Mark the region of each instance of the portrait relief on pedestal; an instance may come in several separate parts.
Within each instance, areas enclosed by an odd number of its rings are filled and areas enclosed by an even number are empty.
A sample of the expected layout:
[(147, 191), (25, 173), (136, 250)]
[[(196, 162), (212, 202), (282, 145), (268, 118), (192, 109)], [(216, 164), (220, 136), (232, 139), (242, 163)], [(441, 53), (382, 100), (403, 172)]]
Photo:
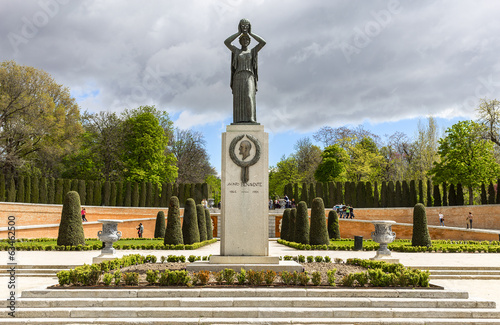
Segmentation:
[[(231, 141), (229, 149), (230, 158), (237, 166), (241, 167), (241, 180), (242, 184), (246, 184), (249, 180), (249, 167), (255, 164), (259, 161), (261, 154), (261, 145), (258, 139), (251, 135), (247, 134), (243, 134), (236, 137)], [(236, 148), (238, 148), (238, 154), (241, 158), (238, 157), (236, 153)]]

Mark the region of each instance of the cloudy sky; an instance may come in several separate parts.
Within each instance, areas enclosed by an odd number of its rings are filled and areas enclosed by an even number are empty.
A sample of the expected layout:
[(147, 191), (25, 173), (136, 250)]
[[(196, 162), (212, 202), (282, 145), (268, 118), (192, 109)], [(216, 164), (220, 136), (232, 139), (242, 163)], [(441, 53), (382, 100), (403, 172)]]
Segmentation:
[(230, 69), (230, 52), (222, 42), (236, 31), (239, 20), (245, 17), (252, 22), (252, 31), (268, 42), (259, 55), (259, 90), (257, 94), (257, 118), (270, 134), (270, 164), (274, 165), (282, 155), (290, 155), (296, 140), (312, 134), (323, 126), (355, 126), (360, 124), (380, 135), (402, 131), (413, 137), (418, 120), (431, 116), (436, 117), (440, 126), (446, 128), (461, 119), (474, 118), (474, 109), (480, 97), (500, 98), (500, 1), (487, 1), (307, 0), (158, 0), (138, 1), (0, 0), (0, 61), (11, 60), (48, 71), (58, 83), (68, 86), (83, 111), (119, 111), (144, 105), (154, 105), (169, 112), (177, 127), (202, 131), (206, 138), (213, 165), (220, 170), (220, 134), (232, 120), (232, 95), (229, 87)]

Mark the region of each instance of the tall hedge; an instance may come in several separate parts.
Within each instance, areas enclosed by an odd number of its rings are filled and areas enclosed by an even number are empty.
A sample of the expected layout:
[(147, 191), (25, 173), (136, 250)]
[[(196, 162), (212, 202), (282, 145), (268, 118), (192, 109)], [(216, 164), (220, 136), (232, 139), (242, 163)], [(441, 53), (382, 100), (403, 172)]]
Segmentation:
[(131, 206), (134, 207), (139, 207), (140, 198), (139, 189), (139, 183), (135, 182), (134, 181), (131, 196)]
[(403, 202), (402, 187), (401, 183), (398, 179), (395, 184), (395, 207), (401, 207), (403, 206)]
[(121, 181), (117, 181), (119, 182), (116, 182), (116, 186), (117, 192), (116, 197), (117, 195), (116, 202), (116, 206), (124, 206), (124, 193), (123, 184)]
[(290, 211), (290, 221), (288, 237), (289, 237), (288, 241), (295, 242), (296, 242), (296, 235), (295, 237), (296, 231), (296, 220), (297, 210), (296, 208), (292, 208)]
[(378, 187), (378, 183), (376, 182), (374, 183), (373, 198), (373, 206), (374, 208), (378, 208), (380, 205), (380, 197)]
[(111, 182), (110, 200), (109, 203), (110, 206), (117, 206), (117, 185), (115, 181)]
[(25, 178), (25, 195), (23, 200), (18, 202), (22, 202), (31, 203), (31, 192), (32, 188), (31, 183), (31, 176), (29, 175), (28, 174)]
[(34, 176), (32, 179), (31, 198), (31, 203), (39, 203), (39, 198), (40, 182), (39, 184), (40, 179), (38, 176)]
[(295, 242), (305, 244), (309, 244), (309, 237), (310, 227), (309, 223), (308, 210), (306, 202), (300, 201), (297, 207), (297, 212), (295, 230)]
[(101, 206), (102, 202), (102, 186), (101, 182), (97, 180), (97, 181), (94, 182), (94, 197), (93, 204), (96, 206)]
[(485, 185), (483, 182), (481, 185), (481, 203), (482, 205), (486, 205), (488, 202), (487, 198), (487, 194), (486, 190)]
[(183, 239), (185, 245), (193, 244), (200, 241), (200, 235), (198, 227), (197, 214), (196, 209), (196, 205), (193, 199), (189, 197), (186, 201), (184, 209), (184, 214), (182, 228)]
[(441, 206), (442, 204), (440, 190), (438, 183), (434, 185), (433, 194), (433, 205), (436, 206)]
[(204, 208), (202, 204), (197, 204), (196, 207), (197, 218), (199, 234), (199, 241), (202, 242), (207, 240), (207, 232), (206, 221), (205, 212)]
[(167, 223), (165, 231), (164, 244), (167, 245), (173, 245), (184, 244), (183, 240), (183, 236), (182, 232), (180, 215), (179, 202), (178, 198), (176, 196), (172, 196), (169, 201), (168, 213), (167, 216)]
[(395, 192), (394, 183), (393, 181), (389, 181), (387, 185), (386, 193), (387, 199), (387, 207), (393, 207), (397, 206), (396, 203), (396, 196)]
[(324, 203), (320, 197), (318, 197), (313, 200), (311, 210), (311, 217), (309, 239), (309, 243), (312, 245), (329, 245), (329, 239), (327, 227), (326, 223)]
[(423, 181), (421, 180), (419, 180), (418, 187), (418, 202), (416, 203), (420, 203), (424, 204), (424, 198)]
[(209, 240), (213, 239), (213, 231), (211, 215), (210, 216), (210, 211), (208, 208), (204, 208), (205, 212), (205, 216), (207, 232), (207, 240)]
[[(456, 205), (452, 202), (454, 201), (454, 197), (450, 192), (450, 195), (448, 197), (447, 184), (448, 183), (444, 182), (442, 184), (442, 189), (443, 193), (442, 198), (442, 206), (449, 206)], [(449, 189), (451, 192), (451, 187)]]
[(80, 200), (82, 205), (85, 205), (86, 203), (86, 184), (84, 180), (79, 180), (78, 183), (78, 192), (80, 196)]
[(147, 186), (146, 182), (142, 181), (140, 185), (139, 207), (146, 207), (147, 190)]
[(57, 245), (70, 246), (85, 245), (85, 240), (82, 222), (81, 211), (80, 198), (78, 193), (74, 191), (70, 191), (65, 195), (59, 228), (57, 241)]
[(340, 235), (339, 224), (338, 215), (335, 209), (334, 209), (329, 212), (328, 217), (328, 222), (327, 226), (328, 230), (328, 235), (330, 239), (340, 239)]
[(455, 206), (457, 205), (456, 201), (457, 201), (456, 195), (455, 186), (454, 184), (450, 184), (449, 189), (449, 194), (448, 198), (449, 206)]
[(308, 192), (307, 183), (303, 183), (302, 186), (300, 198), (300, 202), (301, 201), (307, 202), (308, 198)]
[(159, 211), (157, 214), (156, 219), (154, 235), (154, 238), (165, 238), (165, 216), (164, 211)]
[(47, 179), (46, 177), (42, 177), (40, 180), (39, 200), (39, 202), (44, 204), (48, 203), (48, 195), (47, 197), (48, 192), (47, 183)]
[(457, 186), (457, 205), (461, 205), (460, 206), (464, 205), (464, 195), (463, 188), (461, 183), (458, 183)]
[(5, 176), (2, 172), (0, 175), (0, 201), (5, 201), (6, 197), (6, 183)]
[(495, 190), (493, 185), (494, 184), (490, 182), (489, 186), (488, 187), (488, 204), (495, 204), (495, 194), (496, 196)]
[(380, 198), (380, 206), (383, 207), (388, 207), (387, 194), (387, 185), (385, 181), (383, 181), (381, 185)]
[(432, 185), (430, 180), (428, 178), (427, 183), (427, 197), (426, 204), (428, 207), (433, 206), (432, 193)]
[(16, 197), (16, 202), (24, 202), (25, 194), (25, 179), (23, 175), (19, 175), (17, 184), (18, 182)]
[(289, 241), (289, 236), (290, 216), (290, 209), (288, 208), (284, 210), (281, 224), (280, 237), (281, 239)]
[(55, 204), (61, 204), (63, 203), (64, 193), (64, 188), (63, 179), (56, 179), (55, 182)]
[(496, 204), (500, 204), (500, 177), (497, 181), (497, 189)]
[(102, 204), (105, 206), (110, 206), (111, 198), (111, 185), (110, 181), (105, 181), (103, 185), (102, 192), (103, 197), (102, 200)]
[(425, 246), (429, 247), (432, 245), (430, 235), (428, 230), (427, 221), (426, 210), (423, 204), (419, 203), (415, 205), (413, 212), (413, 227), (412, 242), (412, 246)]

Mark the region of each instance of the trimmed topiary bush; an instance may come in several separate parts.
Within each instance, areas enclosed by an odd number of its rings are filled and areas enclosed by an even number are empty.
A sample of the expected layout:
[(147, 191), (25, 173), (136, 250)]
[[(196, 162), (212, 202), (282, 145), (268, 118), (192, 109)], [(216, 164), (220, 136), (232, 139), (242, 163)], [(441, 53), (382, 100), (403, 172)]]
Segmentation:
[(290, 213), (291, 209), (285, 209), (283, 215), (281, 223), (280, 236), (280, 238), (285, 240), (289, 241), (289, 235), (290, 217)]
[(425, 206), (419, 203), (415, 205), (413, 213), (413, 227), (412, 242), (412, 246), (424, 246), (429, 247), (432, 245), (430, 235), (428, 230), (426, 212)]
[(312, 204), (311, 213), (311, 220), (309, 242), (310, 245), (329, 245), (329, 239), (326, 222), (325, 213), (324, 203), (322, 198), (318, 197), (313, 200)]
[(197, 218), (196, 207), (195, 201), (191, 198), (187, 199), (185, 204), (183, 221), (182, 228), (182, 232), (183, 236), (184, 244), (187, 245), (193, 244), (200, 241), (200, 237)]
[(82, 222), (80, 199), (79, 194), (75, 191), (71, 191), (66, 194), (63, 205), (57, 241), (57, 245), (70, 246), (85, 245), (85, 240)]
[(165, 216), (164, 211), (159, 211), (157, 214), (155, 226), (154, 238), (164, 238), (165, 236)]
[(206, 223), (207, 233), (207, 240), (212, 240), (213, 238), (213, 233), (212, 220), (210, 214), (210, 212), (208, 208), (204, 208), (205, 214)]
[(199, 241), (203, 242), (207, 240), (207, 232), (206, 221), (205, 212), (204, 208), (202, 204), (197, 204), (196, 207), (197, 218), (199, 233)]
[(334, 209), (329, 212), (328, 219), (328, 226), (327, 224), (329, 238), (332, 239), (340, 239), (339, 222), (337, 213)]
[(309, 223), (308, 210), (306, 202), (302, 201), (297, 205), (297, 210), (295, 230), (295, 242), (305, 244), (309, 244), (309, 233), (310, 227)]
[(167, 223), (165, 231), (164, 244), (167, 245), (175, 245), (184, 244), (181, 225), (179, 206), (179, 201), (177, 197), (173, 196), (170, 198), (167, 219)]
[(288, 237), (289, 237), (288, 241), (295, 242), (296, 242), (295, 237), (296, 239), (295, 233), (296, 235), (296, 220), (297, 210), (296, 208), (292, 208), (290, 211), (290, 221)]

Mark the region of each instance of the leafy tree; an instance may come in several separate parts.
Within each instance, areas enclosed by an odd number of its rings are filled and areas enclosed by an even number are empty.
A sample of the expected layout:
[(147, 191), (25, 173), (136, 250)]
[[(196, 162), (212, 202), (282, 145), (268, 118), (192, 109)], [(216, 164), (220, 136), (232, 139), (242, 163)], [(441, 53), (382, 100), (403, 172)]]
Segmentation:
[(343, 148), (336, 144), (325, 148), (321, 155), (322, 159), (317, 168), (314, 174), (316, 180), (320, 182), (325, 182), (341, 180), (345, 178), (346, 167), (349, 163), (349, 157), (347, 153)]
[(12, 61), (5, 61), (0, 64), (0, 166), (4, 172), (14, 173), (28, 161), (45, 176), (58, 174), (58, 166), (64, 156), (75, 150), (77, 140), (82, 131), (79, 119), (79, 109), (68, 89), (56, 83), (46, 72), (32, 67), (19, 65)]
[(57, 245), (70, 246), (85, 245), (85, 240), (82, 222), (80, 199), (78, 193), (74, 191), (70, 191), (65, 196), (58, 233)]
[(155, 108), (147, 106), (145, 107), (140, 107), (131, 113), (124, 123), (124, 151), (123, 155), (124, 171), (124, 176), (127, 181), (149, 181), (156, 184), (161, 184), (162, 181), (173, 181), (177, 176), (177, 168), (175, 165), (175, 157), (171, 154), (164, 155), (167, 148), (168, 140), (158, 119), (154, 114)]
[(314, 174), (321, 160), (321, 156), (322, 150), (317, 146), (312, 144), (311, 140), (307, 137), (298, 140), (294, 146), (295, 150), (294, 157), (296, 158), (298, 167), (298, 172), (300, 176), (301, 181), (304, 182), (311, 183), (315, 181)]
[(427, 223), (427, 219), (425, 207), (423, 204), (418, 203), (414, 208), (413, 213), (413, 227), (412, 242), (412, 246), (424, 246), (429, 247), (432, 245), (431, 240), (428, 229)]
[(276, 167), (271, 167), (269, 174), (269, 193), (270, 197), (276, 197), (282, 195), (285, 191), (284, 189), (286, 184), (295, 182), (300, 180), (300, 175), (298, 169), (298, 161), (293, 155), (285, 159), (285, 156), (282, 156), (281, 160), (277, 163)]
[(163, 211), (159, 211), (157, 214), (156, 219), (154, 235), (154, 238), (165, 238), (165, 215)]
[(309, 244), (309, 237), (310, 229), (308, 211), (306, 202), (300, 201), (297, 207), (297, 211), (295, 223), (295, 242), (305, 244)]
[(313, 200), (312, 204), (311, 213), (311, 220), (309, 238), (309, 243), (312, 245), (329, 245), (329, 238), (328, 233), (325, 216), (325, 210), (323, 200), (318, 197)]
[(197, 218), (196, 205), (192, 198), (188, 198), (185, 204), (183, 221), (182, 226), (182, 232), (184, 243), (187, 245), (196, 243), (200, 241), (200, 235)]
[(482, 183), (488, 183), (496, 179), (499, 173), (500, 169), (498, 164), (495, 160), (492, 143), (482, 137), (484, 131), (484, 127), (473, 121), (461, 121), (446, 130), (446, 137), (439, 140), (439, 152), (441, 159), (430, 172), (438, 182), (448, 181), (451, 183), (461, 183), (469, 189), (469, 204), (473, 205), (473, 189), (478, 187)]
[(173, 245), (184, 244), (180, 217), (179, 200), (175, 195), (170, 198), (167, 217), (167, 223), (165, 231), (164, 244), (167, 245)]
[(485, 126), (484, 131), (488, 139), (498, 146), (500, 146), (500, 101), (496, 100), (497, 99), (491, 100), (484, 98), (486, 99), (481, 99), (478, 108), (476, 108), (476, 112), (478, 113), (479, 123)]
[(215, 176), (217, 171), (210, 165), (209, 156), (206, 150), (206, 142), (202, 133), (190, 130), (183, 130), (177, 129), (170, 140), (168, 151), (174, 155), (176, 159), (176, 165), (178, 169), (178, 174), (177, 181), (180, 183), (201, 183), (210, 175)]
[(348, 179), (355, 181), (368, 181), (366, 180), (374, 181), (378, 179), (381, 174), (384, 160), (383, 156), (380, 153), (374, 140), (369, 137), (365, 137), (347, 150), (351, 158), (351, 162), (347, 171)]
[(207, 232), (206, 219), (205, 212), (204, 208), (202, 204), (197, 204), (196, 207), (197, 218), (199, 234), (199, 241), (202, 242), (207, 240)]

